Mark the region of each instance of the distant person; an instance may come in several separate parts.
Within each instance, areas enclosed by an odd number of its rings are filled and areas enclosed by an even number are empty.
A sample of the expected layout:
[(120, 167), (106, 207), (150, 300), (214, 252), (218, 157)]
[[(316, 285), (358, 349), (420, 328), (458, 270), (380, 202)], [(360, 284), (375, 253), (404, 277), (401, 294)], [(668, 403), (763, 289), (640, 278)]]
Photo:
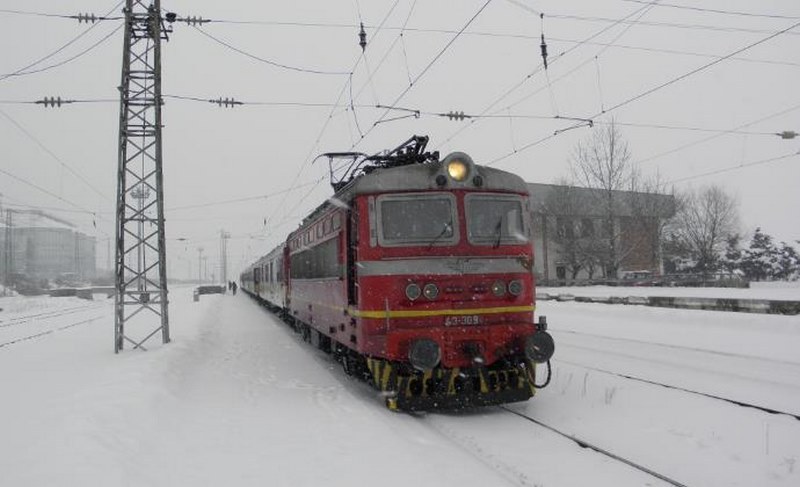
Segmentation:
[(231, 283), (233, 295), (236, 295), (237, 291), (237, 287), (238, 287), (235, 281)]

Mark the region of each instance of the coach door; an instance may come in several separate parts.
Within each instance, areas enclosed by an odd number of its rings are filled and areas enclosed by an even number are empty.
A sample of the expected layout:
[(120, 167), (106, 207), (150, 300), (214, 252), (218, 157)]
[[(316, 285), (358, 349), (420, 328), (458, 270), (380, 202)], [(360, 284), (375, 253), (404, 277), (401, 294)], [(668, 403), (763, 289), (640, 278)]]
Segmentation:
[(254, 279), (254, 290), (256, 295), (260, 297), (260, 285), (262, 278), (262, 271), (261, 266), (257, 263), (256, 267), (254, 267), (253, 277)]
[[(347, 301), (349, 305), (357, 305), (357, 295), (355, 265), (357, 256), (358, 234), (358, 215), (357, 210), (352, 209), (345, 212), (345, 216), (347, 225), (345, 225), (346, 233), (346, 256), (345, 267), (347, 287)], [(351, 203), (351, 208), (354, 208)]]

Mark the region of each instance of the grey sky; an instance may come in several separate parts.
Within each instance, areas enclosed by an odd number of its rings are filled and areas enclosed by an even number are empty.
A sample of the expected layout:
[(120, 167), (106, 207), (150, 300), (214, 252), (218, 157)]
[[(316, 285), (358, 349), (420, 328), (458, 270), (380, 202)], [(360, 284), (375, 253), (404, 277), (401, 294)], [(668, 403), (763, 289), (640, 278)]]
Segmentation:
[[(493, 0), (432, 65), (432, 61), (483, 6), (487, 0), (347, 0), (323, 2), (164, 0), (161, 7), (185, 16), (256, 23), (211, 23), (201, 27), (206, 33), (253, 56), (286, 65), (320, 71), (349, 72), (360, 56), (357, 22), (367, 25), (368, 48), (352, 75), (353, 113), (348, 75), (306, 73), (278, 68), (231, 50), (187, 24), (175, 24), (171, 40), (164, 45), (163, 93), (206, 99), (229, 97), (252, 103), (231, 108), (167, 97), (164, 112), (165, 184), (170, 266), (174, 276), (196, 275), (197, 246), (216, 261), (219, 230), (231, 231), (230, 258), (233, 268), (269, 249), (297, 225), (303, 215), (330, 195), (326, 161), (310, 162), (319, 152), (356, 149), (367, 153), (393, 147), (413, 134), (430, 134), (432, 150), (469, 152), (477, 162), (516, 172), (530, 182), (550, 182), (568, 174), (568, 157), (576, 142), (590, 135), (591, 127), (574, 128), (524, 150), (526, 146), (574, 123), (554, 116), (592, 118), (597, 124), (617, 120), (643, 173), (657, 173), (680, 188), (716, 183), (739, 196), (743, 232), (759, 226), (782, 241), (800, 239), (799, 155), (729, 171), (725, 169), (798, 153), (800, 139), (782, 140), (775, 132), (800, 129), (800, 28), (794, 29), (605, 114), (598, 114), (647, 91), (800, 22), (800, 5), (795, 1), (665, 0), (655, 7), (629, 0), (577, 0), (573, 1)], [(4, 47), (0, 65), (0, 168), (47, 190), (50, 195), (0, 173), (3, 203), (75, 209), (63, 199), (91, 212), (59, 213), (93, 234), (96, 220), (99, 239), (113, 232), (118, 116), (117, 102), (122, 46), (122, 30), (75, 60), (40, 73), (2, 78), (58, 49), (88, 27), (73, 20), (0, 12), (0, 41)], [(0, 9), (60, 14), (107, 13), (119, 0), (48, 1), (0, 0)], [(109, 21), (98, 25), (76, 42), (31, 70), (66, 61), (102, 39), (122, 23)], [(487, 112), (495, 117), (462, 122), (427, 114), (457, 111), (478, 115), (515, 85), (517, 89)], [(46, 96), (96, 101), (56, 109), (14, 102), (39, 100)], [(543, 12), (550, 64), (547, 74), (540, 69), (539, 38), (543, 24), (533, 10)], [(409, 112), (377, 110), (374, 105), (391, 105), (405, 92), (396, 105), (423, 112), (421, 116), (372, 125), (378, 120), (405, 116)], [(188, 208), (183, 207), (284, 192), (268, 198)], [(332, 105), (340, 94), (339, 106), (275, 106), (264, 101)], [(747, 12), (764, 16), (725, 14), (694, 9)], [(576, 44), (605, 28), (609, 29), (575, 48)], [(701, 129), (691, 130), (657, 128), (652, 125)], [(106, 244), (100, 243), (101, 266)], [(714, 132), (740, 128), (737, 133)]]

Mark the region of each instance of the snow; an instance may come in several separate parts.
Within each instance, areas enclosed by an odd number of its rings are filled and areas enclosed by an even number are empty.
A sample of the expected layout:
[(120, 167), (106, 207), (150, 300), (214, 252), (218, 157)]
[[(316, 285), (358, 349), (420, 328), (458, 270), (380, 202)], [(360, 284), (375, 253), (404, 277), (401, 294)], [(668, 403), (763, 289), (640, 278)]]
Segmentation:
[(788, 282), (750, 282), (750, 288), (721, 288), (707, 287), (703, 288), (687, 287), (651, 287), (645, 286), (637, 287), (615, 286), (576, 286), (554, 287), (537, 287), (537, 293), (546, 293), (551, 295), (564, 294), (570, 294), (576, 296), (598, 297), (653, 296), (723, 298), (750, 299), (791, 300), (795, 301), (800, 300), (800, 281), (792, 281)]
[[(60, 485), (327, 485), (436, 486), (440, 485), (609, 486), (666, 485), (660, 481), (495, 407), (463, 412), (412, 415), (389, 412), (373, 389), (346, 376), (328, 356), (315, 350), (245, 295), (205, 295), (193, 303), (190, 288), (171, 290), (171, 344), (150, 341), (149, 351), (113, 353), (113, 303), (109, 300), (90, 302), (61, 298), (0, 298), (0, 308), (19, 310), (0, 313), (0, 324), (21, 323), (0, 328), (0, 344), (52, 329), (59, 331), (0, 347), (0, 377), (4, 400), (0, 402), (0, 484), (18, 486)], [(553, 383), (530, 401), (510, 407), (692, 486), (799, 485), (800, 421), (684, 392), (619, 377), (615, 372), (798, 412), (800, 401), (800, 355), (800, 318), (576, 303), (539, 302), (538, 311), (547, 315), (557, 344)], [(42, 315), (39, 320), (23, 322), (23, 315)]]
[(551, 302), (538, 304), (540, 314), (547, 314), (557, 346), (553, 387), (522, 408), (530, 415), (603, 444), (622, 456), (633, 458), (659, 472), (676, 472), (676, 478), (687, 485), (796, 485), (800, 480), (795, 463), (800, 457), (800, 421), (787, 415), (774, 415), (686, 392), (622, 378), (608, 371), (800, 415), (800, 316), (754, 316), (749, 314)]

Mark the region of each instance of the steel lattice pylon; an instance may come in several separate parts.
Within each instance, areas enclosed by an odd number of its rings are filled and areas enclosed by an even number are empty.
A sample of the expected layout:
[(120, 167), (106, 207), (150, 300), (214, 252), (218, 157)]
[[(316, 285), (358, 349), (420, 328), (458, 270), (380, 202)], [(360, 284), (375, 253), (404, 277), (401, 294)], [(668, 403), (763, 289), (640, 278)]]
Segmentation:
[[(160, 0), (127, 0), (125, 10), (125, 29), (120, 98), (120, 114), (116, 222), (116, 245), (115, 352), (119, 352), (127, 341), (135, 348), (144, 349), (143, 344), (161, 331), (163, 343), (169, 343), (168, 306), (163, 202), (161, 97), (161, 40), (167, 38), (168, 29), (164, 28), (160, 7)], [(146, 318), (152, 313), (160, 319), (160, 324), (153, 330), (151, 321)]]

